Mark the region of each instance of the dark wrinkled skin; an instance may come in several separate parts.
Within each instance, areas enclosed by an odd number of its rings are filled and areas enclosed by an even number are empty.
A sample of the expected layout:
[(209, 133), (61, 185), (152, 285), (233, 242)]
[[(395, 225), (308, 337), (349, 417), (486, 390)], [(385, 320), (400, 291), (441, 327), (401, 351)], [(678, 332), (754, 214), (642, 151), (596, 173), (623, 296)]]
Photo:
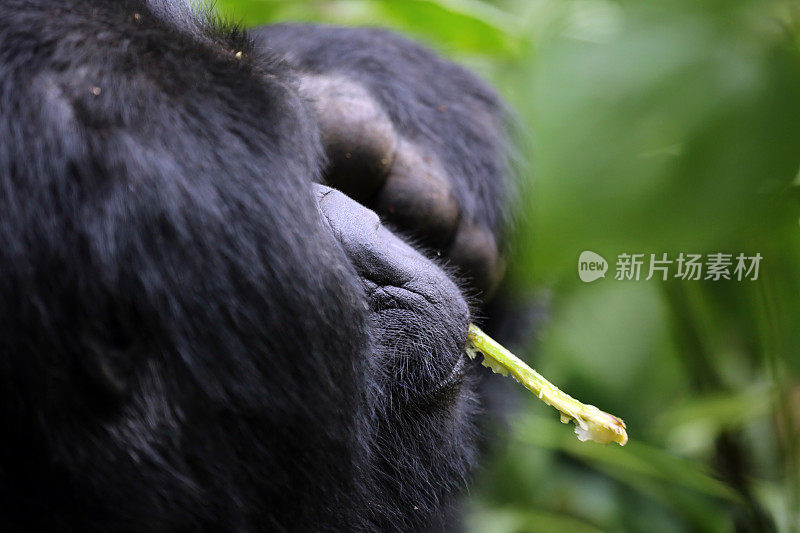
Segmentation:
[(476, 417), (480, 402), (473, 369), (463, 358), (469, 305), (489, 296), (500, 275), (499, 245), (505, 218), (507, 166), (502, 111), (496, 95), (468, 72), (397, 36), (382, 31), (301, 26), (266, 27), (248, 35), (206, 23), (167, 0), (0, 0), (0, 414), (9, 430), (0, 442), (0, 527), (4, 530), (240, 530), (339, 531), (440, 530), (452, 524), (454, 505), (476, 463)]
[[(443, 270), (382, 225), (378, 215), (336, 190), (318, 184), (315, 188), (320, 209), (328, 225), (361, 279), (370, 307), (374, 337), (381, 353), (389, 355), (381, 366), (388, 366), (389, 376), (386, 384), (392, 393), (413, 401), (451, 384), (461, 375), (456, 371), (464, 368), (464, 357), (454, 360), (453, 355), (461, 352), (466, 340), (465, 324), (469, 322), (469, 309), (459, 289)], [(425, 344), (429, 353), (423, 358), (415, 357), (415, 348), (403, 346), (405, 340), (410, 338)], [(395, 385), (399, 377), (400, 386)]]

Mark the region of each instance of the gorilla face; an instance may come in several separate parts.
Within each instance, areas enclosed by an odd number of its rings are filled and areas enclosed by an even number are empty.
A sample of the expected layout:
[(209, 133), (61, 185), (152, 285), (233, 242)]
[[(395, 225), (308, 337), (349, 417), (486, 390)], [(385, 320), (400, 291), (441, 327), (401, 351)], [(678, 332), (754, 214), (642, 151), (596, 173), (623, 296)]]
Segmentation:
[[(466, 483), (466, 476), (474, 461), (472, 419), (476, 406), (464, 350), (469, 311), (461, 292), (445, 272), (381, 224), (379, 216), (337, 191), (321, 185), (315, 188), (319, 207), (328, 228), (353, 266), (363, 289), (368, 310), (369, 344), (366, 369), (367, 383), (366, 397), (368, 446), (364, 450), (370, 479), (368, 501), (393, 501), (399, 509), (413, 509), (417, 517), (427, 517), (421, 523), (429, 522), (436, 512), (442, 513), (442, 499), (460, 484)], [(381, 527), (400, 526), (403, 520), (400, 513), (386, 513), (387, 506), (377, 512)]]
[[(464, 348), (470, 312), (463, 294), (496, 282), (505, 172), (499, 102), (491, 90), (463, 70), (398, 37), (376, 31), (294, 27), (259, 30), (256, 45), (238, 30), (223, 30), (198, 19), (179, 27), (186, 13), (152, 12), (139, 0), (7, 0), (0, 23), (0, 383), (0, 414), (13, 432), (0, 443), (0, 526), (132, 530), (214, 529), (326, 531), (442, 529), (475, 461), (474, 417), (478, 402)], [(356, 201), (318, 182), (345, 187)], [(400, 231), (427, 247), (409, 245)]]

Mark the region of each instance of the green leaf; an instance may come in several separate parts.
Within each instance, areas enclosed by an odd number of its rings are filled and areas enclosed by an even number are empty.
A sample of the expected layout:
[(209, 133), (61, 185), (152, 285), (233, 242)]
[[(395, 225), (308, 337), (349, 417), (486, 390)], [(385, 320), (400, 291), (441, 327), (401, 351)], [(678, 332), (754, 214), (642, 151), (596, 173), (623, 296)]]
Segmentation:
[(735, 502), (741, 500), (736, 492), (720, 480), (714, 478), (707, 467), (702, 464), (678, 457), (660, 449), (632, 439), (625, 448), (610, 447), (574, 441), (558, 427), (558, 422), (552, 420), (530, 417), (515, 430), (517, 437), (527, 443), (548, 449), (561, 451), (580, 459), (602, 470), (609, 475), (625, 482), (629, 480), (631, 474), (688, 489), (709, 496)]
[(483, 510), (478, 513), (473, 513), (468, 521), (468, 530), (477, 533), (510, 533), (515, 532), (538, 533), (563, 532), (578, 533), (599, 533), (604, 530), (586, 522), (567, 515), (539, 509), (522, 510), (513, 508), (498, 508), (500, 509)]

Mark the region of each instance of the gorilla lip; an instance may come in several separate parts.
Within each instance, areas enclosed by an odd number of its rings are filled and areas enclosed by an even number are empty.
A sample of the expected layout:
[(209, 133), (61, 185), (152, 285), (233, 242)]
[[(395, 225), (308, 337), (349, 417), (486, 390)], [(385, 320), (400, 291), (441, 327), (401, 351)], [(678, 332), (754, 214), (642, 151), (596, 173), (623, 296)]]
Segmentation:
[(440, 383), (437, 388), (437, 390), (448, 386), (456, 381), (462, 377), (466, 369), (467, 358), (462, 354), (455, 363), (450, 373)]
[(604, 444), (615, 442), (624, 447), (628, 440), (625, 423), (621, 419), (603, 411), (592, 405), (583, 404), (562, 391), (474, 325), (470, 323), (466, 351), (473, 360), (479, 353), (483, 354), (482, 364), (494, 372), (505, 376), (509, 375), (539, 397), (537, 398), (561, 411), (561, 423), (568, 423), (571, 419), (575, 424), (575, 433), (581, 441), (591, 440)]

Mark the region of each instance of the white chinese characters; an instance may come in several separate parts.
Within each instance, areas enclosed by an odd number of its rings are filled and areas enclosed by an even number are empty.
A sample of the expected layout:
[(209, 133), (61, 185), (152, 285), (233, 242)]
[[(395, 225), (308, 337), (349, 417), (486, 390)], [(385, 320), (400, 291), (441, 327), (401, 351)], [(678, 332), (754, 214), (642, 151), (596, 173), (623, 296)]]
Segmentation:
[(622, 253), (617, 256), (615, 280), (649, 280), (655, 278), (665, 281), (671, 278), (693, 281), (702, 280), (718, 281), (723, 280), (733, 280), (740, 281), (747, 280), (754, 281), (758, 279), (760, 265), (762, 258), (760, 253), (750, 256), (743, 253), (736, 255), (729, 253), (694, 254), (681, 252), (676, 258), (672, 259), (667, 253), (657, 254), (636, 254)]

